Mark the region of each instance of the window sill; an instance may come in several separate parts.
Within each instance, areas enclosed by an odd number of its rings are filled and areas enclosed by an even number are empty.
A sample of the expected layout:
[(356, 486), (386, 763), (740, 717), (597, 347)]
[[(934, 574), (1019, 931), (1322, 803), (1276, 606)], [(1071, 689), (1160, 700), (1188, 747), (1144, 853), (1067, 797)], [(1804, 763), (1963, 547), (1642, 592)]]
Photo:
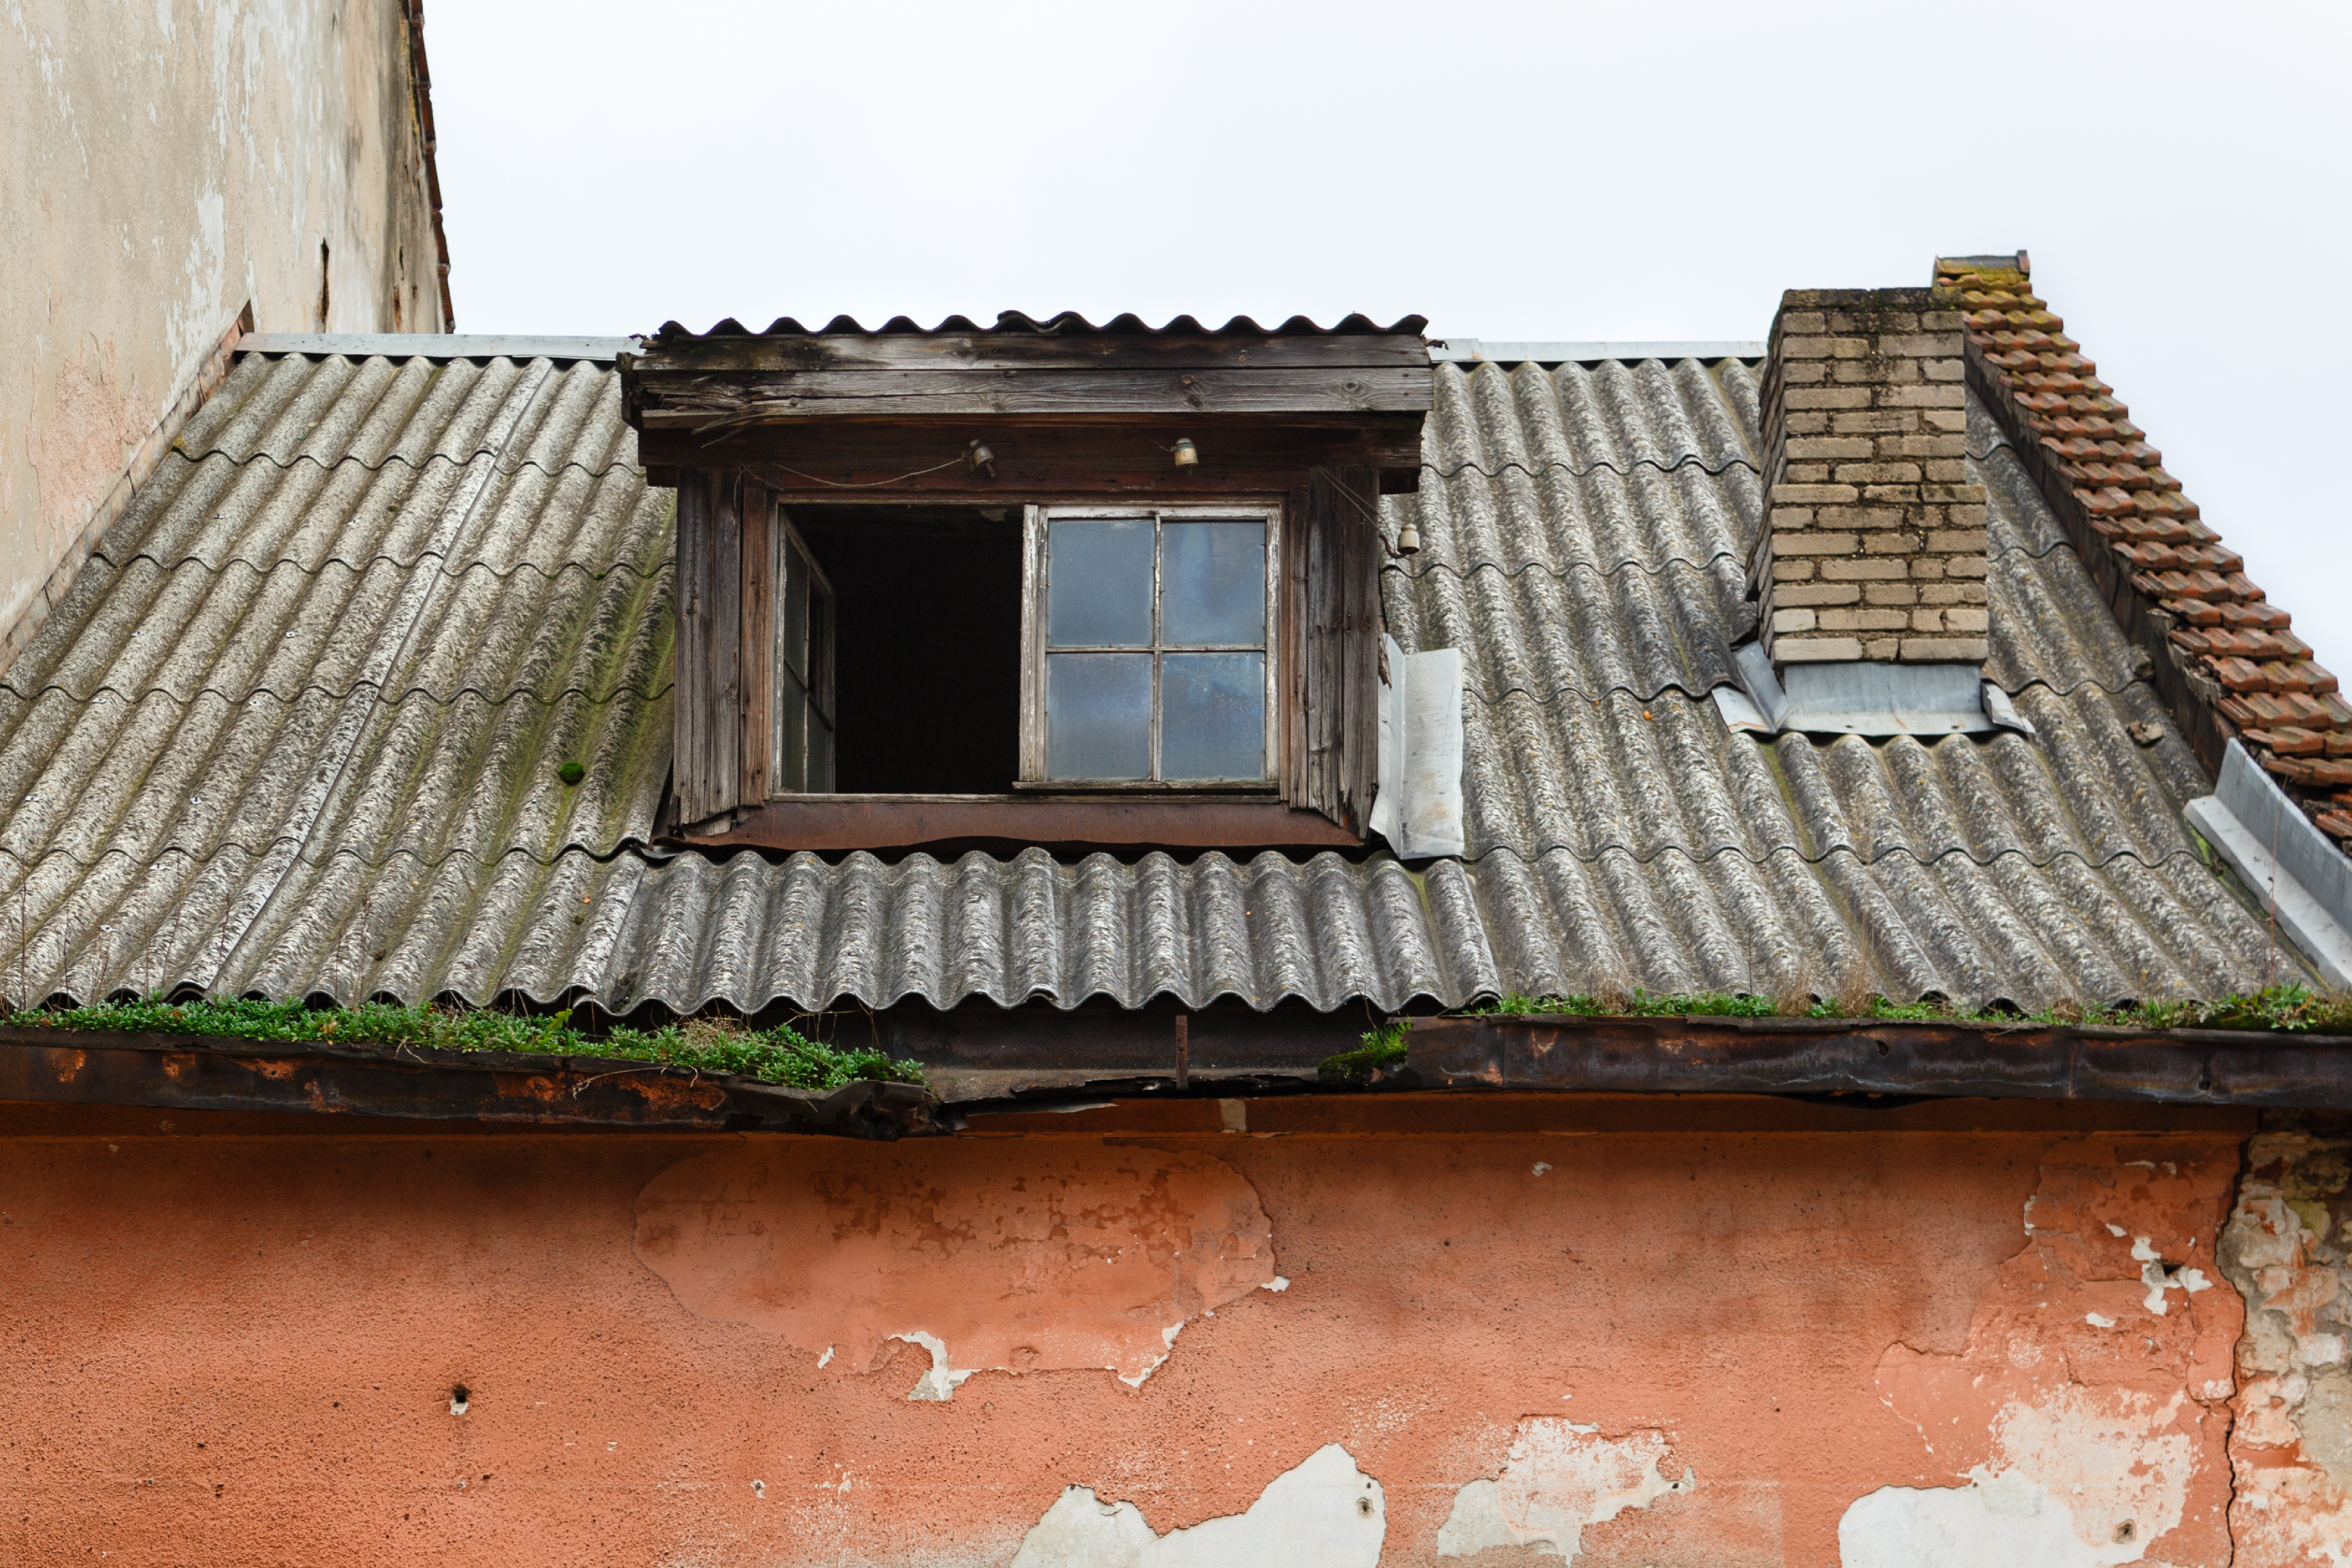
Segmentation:
[(1079, 799), (1141, 796), (1162, 799), (1280, 799), (1278, 784), (1267, 780), (1177, 784), (1160, 781), (1024, 781), (1014, 782), (1012, 795), (999, 797), (984, 796), (940, 797), (967, 799), (1062, 797)]
[(740, 815), (734, 826), (723, 834), (679, 833), (675, 841), (702, 847), (746, 847), (792, 850), (898, 849), (930, 846), (1047, 847), (1058, 849), (1162, 847), (1171, 849), (1349, 849), (1360, 847), (1363, 840), (1315, 811), (1294, 810), (1271, 794), (1197, 793), (1158, 787), (1147, 793), (906, 795), (806, 795), (776, 798)]

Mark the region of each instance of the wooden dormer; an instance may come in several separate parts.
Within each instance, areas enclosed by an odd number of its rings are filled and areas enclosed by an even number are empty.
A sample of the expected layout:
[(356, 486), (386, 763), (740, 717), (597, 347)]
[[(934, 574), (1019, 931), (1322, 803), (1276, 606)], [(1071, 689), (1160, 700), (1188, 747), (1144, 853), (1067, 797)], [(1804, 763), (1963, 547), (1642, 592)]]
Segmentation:
[(786, 320), (755, 334), (730, 321), (700, 335), (669, 325), (621, 362), (627, 413), (651, 478), (678, 489), (678, 645), (674, 786), (677, 836), (690, 842), (818, 849), (1014, 845), (1308, 849), (1360, 845), (1375, 784), (1380, 636), (1378, 496), (1416, 489), (1433, 380), (1422, 321), (1201, 325), (1006, 315), (991, 330), (954, 318), (928, 331), (900, 319), (871, 332), (842, 320), (814, 332)]

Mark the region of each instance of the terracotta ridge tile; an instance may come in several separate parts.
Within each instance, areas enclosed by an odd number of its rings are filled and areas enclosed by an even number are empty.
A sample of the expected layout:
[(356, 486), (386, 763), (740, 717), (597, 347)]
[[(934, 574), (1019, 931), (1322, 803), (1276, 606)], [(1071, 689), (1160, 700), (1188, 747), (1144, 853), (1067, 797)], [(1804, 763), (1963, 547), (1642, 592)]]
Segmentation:
[(2339, 695), (2337, 680), (2287, 628), (2292, 622), (2246, 574), (2242, 557), (2224, 546), (2121, 403), (2031, 283), (2029, 259), (2020, 251), (2014, 267), (1936, 261), (1933, 285), (1957, 297), (1970, 355), (2007, 405), (1990, 410), (2011, 431), (2013, 445), (2054, 505), (2071, 501), (2081, 527), (2105, 542), (2123, 584), (2145, 598), (2153, 613), (2145, 622), (2116, 604), (2127, 629), (2140, 625), (2187, 679), (2187, 699), (2221, 720), (2207, 766), (2219, 767), (2218, 746), (2234, 732), (2265, 768), (2294, 789), (2346, 789), (2325, 804), (2305, 796), (2302, 805), (2340, 844), (2352, 844), (2352, 710)]

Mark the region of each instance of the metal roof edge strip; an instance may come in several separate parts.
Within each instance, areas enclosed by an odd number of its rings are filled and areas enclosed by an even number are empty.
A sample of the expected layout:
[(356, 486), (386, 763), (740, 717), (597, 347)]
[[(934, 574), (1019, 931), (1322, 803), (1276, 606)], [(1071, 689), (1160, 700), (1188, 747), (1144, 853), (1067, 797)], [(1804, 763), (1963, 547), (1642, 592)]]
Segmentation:
[(489, 358), (613, 361), (620, 353), (634, 352), (636, 340), (627, 337), (547, 336), (482, 334), (252, 332), (240, 337), (233, 351), (238, 353), (341, 355), (348, 358), (384, 357), (389, 358), (485, 359)]
[(1768, 345), (1758, 341), (1496, 342), (1466, 337), (1431, 340), (1430, 356), (1433, 363), (1558, 364), (1612, 361), (1763, 359)]
[(2334, 986), (2352, 988), (2352, 865), (2264, 771), (2236, 738), (2228, 741), (2216, 793), (2188, 802), (2183, 816), (2239, 875), (2245, 887)]

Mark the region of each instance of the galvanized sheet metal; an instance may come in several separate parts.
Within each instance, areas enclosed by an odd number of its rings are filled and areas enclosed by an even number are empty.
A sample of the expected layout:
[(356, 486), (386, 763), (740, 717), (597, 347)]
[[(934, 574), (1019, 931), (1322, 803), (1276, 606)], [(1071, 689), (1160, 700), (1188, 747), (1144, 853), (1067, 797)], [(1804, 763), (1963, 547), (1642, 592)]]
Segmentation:
[(452, 358), (530, 358), (611, 360), (635, 347), (636, 340), (629, 337), (477, 334), (248, 332), (237, 340), (236, 353), (271, 355), (295, 354)]
[(1992, 668), (2039, 733), (1875, 742), (1728, 734), (1706, 699), (1754, 626), (1744, 568), (1759, 514), (1755, 370), (1737, 361), (1439, 368), (1422, 492), (1383, 501), (1391, 535), (1410, 510), (1425, 548), (1384, 574), (1387, 621), (1404, 648), (1464, 651), (1468, 857), (1409, 868), (1390, 858), (1048, 858), (656, 856), (646, 851), (668, 760), (673, 563), (669, 497), (646, 489), (605, 365), (244, 356), (0, 686), (0, 993), (22, 998), (186, 985), (271, 995), (594, 999), (607, 1007), (993, 1002), (1152, 999), (1463, 1004), (1492, 993), (1706, 989), (2049, 1003), (2228, 991), (2291, 967), (2180, 828), (2179, 805), (2209, 788), (2015, 458), (1976, 422), (1970, 447), (1993, 493)]

